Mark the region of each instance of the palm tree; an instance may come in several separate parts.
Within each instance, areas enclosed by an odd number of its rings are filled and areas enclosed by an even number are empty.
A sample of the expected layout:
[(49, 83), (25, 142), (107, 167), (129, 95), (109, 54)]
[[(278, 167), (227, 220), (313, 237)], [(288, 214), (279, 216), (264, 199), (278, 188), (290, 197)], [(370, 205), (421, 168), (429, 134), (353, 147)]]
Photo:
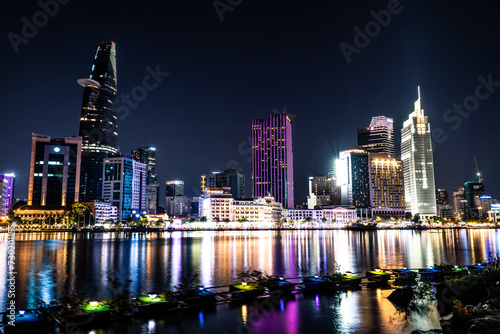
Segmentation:
[(77, 215), (78, 217), (78, 228), (80, 224), (80, 217), (83, 213), (84, 215), (84, 226), (85, 224), (85, 215), (90, 212), (90, 206), (88, 203), (76, 202), (72, 204), (72, 211), (73, 215)]

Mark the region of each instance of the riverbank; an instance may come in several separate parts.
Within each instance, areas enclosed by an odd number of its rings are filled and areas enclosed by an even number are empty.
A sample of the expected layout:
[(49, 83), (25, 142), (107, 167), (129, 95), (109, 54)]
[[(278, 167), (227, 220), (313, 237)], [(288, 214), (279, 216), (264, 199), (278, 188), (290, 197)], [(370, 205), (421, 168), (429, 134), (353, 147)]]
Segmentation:
[[(198, 227), (180, 227), (166, 228), (144, 227), (116, 228), (111, 228), (107, 229), (99, 228), (75, 229), (67, 228), (41, 229), (24, 229), (19, 227), (15, 229), (15, 233), (37, 233), (41, 232), (45, 233), (50, 232), (57, 233), (61, 232), (84, 233), (124, 232), (124, 233), (147, 232), (166, 232), (189, 231), (268, 231), (272, 230), (276, 231), (315, 230), (348, 230), (359, 231), (412, 230), (452, 230), (475, 229), (499, 229), (499, 226), (428, 226), (424, 227), (420, 226), (396, 227), (374, 227), (352, 226), (339, 227), (337, 226), (321, 226), (315, 227), (311, 226), (303, 227), (251, 227), (247, 226), (237, 227), (227, 227), (221, 226), (208, 228)], [(0, 233), (8, 233), (8, 229), (0, 229)]]
[[(440, 323), (444, 334), (463, 334), (498, 333), (500, 328), (500, 258), (490, 255), (490, 259), (481, 263), (463, 268), (445, 264), (437, 265), (430, 269), (424, 270), (419, 270), (419, 274), (406, 271), (400, 273), (394, 283), (396, 288), (389, 297), (392, 302), (410, 314), (416, 313), (423, 317), (434, 318), (440, 314)], [(434, 315), (429, 309), (435, 310)], [(441, 328), (431, 328), (439, 331)]]

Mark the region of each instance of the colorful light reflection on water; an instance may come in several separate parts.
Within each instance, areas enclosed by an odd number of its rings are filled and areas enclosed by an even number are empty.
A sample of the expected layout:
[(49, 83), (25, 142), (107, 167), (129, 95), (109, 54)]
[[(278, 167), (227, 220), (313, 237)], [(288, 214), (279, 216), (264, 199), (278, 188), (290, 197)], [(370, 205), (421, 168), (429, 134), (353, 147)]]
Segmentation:
[[(340, 265), (340, 271), (359, 272), (376, 268), (426, 268), (437, 263), (451, 263), (457, 265), (465, 265), (479, 262), (492, 254), (500, 254), (500, 232), (496, 230), (437, 230), (415, 231), (409, 230), (359, 231), (328, 230), (324, 231), (267, 231), (181, 232), (150, 234), (101, 233), (97, 234), (46, 233), (16, 234), (16, 300), (18, 307), (28, 307), (38, 298), (48, 302), (74, 291), (99, 299), (106, 297), (110, 288), (107, 277), (131, 278), (133, 292), (163, 291), (180, 283), (183, 276), (190, 276), (195, 272), (199, 273), (200, 283), (206, 287), (234, 283), (237, 274), (247, 268), (258, 269), (270, 274), (291, 277), (336, 271), (336, 265)], [(308, 301), (287, 301), (277, 306), (278, 316), (273, 312), (267, 316), (274, 317), (291, 333), (298, 332), (302, 323), (298, 314), (315, 314), (321, 318), (335, 312), (339, 331), (346, 331), (358, 323), (364, 306), (369, 309), (362, 321), (366, 322), (370, 320), (369, 314), (375, 313), (374, 324), (383, 325), (382, 319), (390, 319), (395, 314), (392, 305), (382, 302), (385, 291), (363, 292), (346, 293), (338, 304), (323, 303), (324, 296), (312, 297), (312, 309), (307, 309)], [(6, 308), (6, 285), (0, 285), (0, 307)], [(202, 323), (204, 328), (209, 328), (210, 315), (198, 314), (198, 322)], [(6, 253), (6, 234), (1, 234), (0, 251)], [(253, 311), (249, 305), (245, 317), (241, 308), (239, 318), (249, 318)], [(7, 277), (6, 260), (0, 266), (0, 275)], [(375, 293), (368, 298), (370, 305), (361, 297), (363, 293)]]

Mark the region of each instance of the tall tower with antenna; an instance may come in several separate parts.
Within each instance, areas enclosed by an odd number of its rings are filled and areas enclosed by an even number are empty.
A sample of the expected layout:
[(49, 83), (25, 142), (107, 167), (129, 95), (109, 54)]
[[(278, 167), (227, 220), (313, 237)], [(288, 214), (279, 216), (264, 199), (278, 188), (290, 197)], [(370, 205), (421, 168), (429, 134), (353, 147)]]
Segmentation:
[(401, 148), (401, 159), (403, 163), (404, 180), (405, 200), (406, 211), (413, 215), (418, 214), (422, 217), (431, 217), (437, 215), (433, 157), (430, 124), (422, 106), (419, 85), (418, 90), (418, 98), (414, 105), (414, 111), (410, 113), (409, 117), (404, 123), (401, 132), (402, 137)]

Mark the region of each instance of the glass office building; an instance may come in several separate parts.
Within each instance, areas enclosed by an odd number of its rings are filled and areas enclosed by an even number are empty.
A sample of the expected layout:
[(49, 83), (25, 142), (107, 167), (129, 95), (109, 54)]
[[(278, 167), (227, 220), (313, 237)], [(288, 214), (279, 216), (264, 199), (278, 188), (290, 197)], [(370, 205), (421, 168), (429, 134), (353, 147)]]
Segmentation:
[(418, 98), (414, 105), (414, 111), (410, 114), (408, 119), (404, 122), (401, 134), (402, 138), (401, 147), (401, 159), (403, 163), (404, 178), (405, 200), (406, 211), (413, 215), (418, 214), (422, 217), (431, 217), (437, 215), (436, 200), (436, 193), (434, 176), (433, 153), (432, 148), (430, 124), (421, 106), (420, 87), (418, 87)]
[(102, 198), (102, 181), (103, 159), (118, 152), (118, 133), (116, 105), (117, 97), (116, 47), (114, 42), (104, 42), (98, 47), (89, 78), (78, 79), (77, 82), (84, 87), (80, 123), (79, 134), (82, 138), (82, 155), (80, 201), (87, 202)]
[(28, 206), (68, 206), (78, 201), (79, 196), (80, 174), (81, 142), (81, 138), (77, 137), (65, 138), (58, 139), (43, 135), (33, 134), (32, 139), (32, 145), (28, 199)]
[(252, 196), (255, 198), (262, 198), (268, 196), (272, 196), (276, 202), (282, 203), (283, 207), (290, 208), (294, 207), (293, 153), (292, 144), (292, 123), (289, 117), (284, 113), (279, 114), (271, 114), (268, 119), (256, 119), (252, 120)]

